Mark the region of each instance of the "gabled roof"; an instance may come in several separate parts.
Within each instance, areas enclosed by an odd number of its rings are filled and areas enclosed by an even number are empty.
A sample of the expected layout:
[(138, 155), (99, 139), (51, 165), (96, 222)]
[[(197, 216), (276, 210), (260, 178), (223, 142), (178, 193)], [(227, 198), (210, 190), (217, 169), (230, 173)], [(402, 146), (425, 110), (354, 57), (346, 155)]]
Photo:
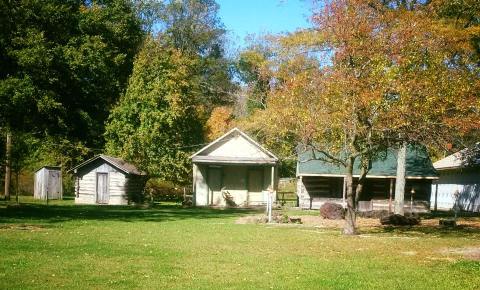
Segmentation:
[[(272, 153), (263, 147), (249, 136), (237, 128), (234, 128), (215, 140), (192, 155), (191, 158), (194, 163), (235, 163), (268, 164), (274, 164), (278, 162), (278, 158)], [(229, 141), (240, 136), (260, 152), (263, 153), (263, 157), (249, 155), (248, 153), (244, 154), (241, 154), (243, 152), (235, 152), (240, 154), (209, 155), (214, 150), (218, 149)], [(241, 148), (237, 149), (241, 151)]]
[(142, 171), (141, 171), (134, 165), (125, 161), (122, 159), (102, 154), (100, 154), (88, 160), (87, 160), (71, 169), (72, 170), (76, 173), (79, 169), (97, 160), (101, 159), (103, 160), (112, 166), (123, 172), (127, 174), (140, 175), (146, 175), (146, 173)]
[(61, 166), (52, 166), (46, 165), (48, 166), (43, 166), (39, 168), (36, 171), (35, 169), (35, 173), (45, 168), (45, 169), (54, 170), (61, 170)]
[(460, 151), (450, 155), (440, 160), (436, 161), (433, 165), (437, 170), (441, 170), (456, 169), (462, 168), (480, 166), (480, 145), (476, 144), (473, 148), (466, 148)]
[[(409, 145), (407, 148), (406, 167), (406, 179), (434, 179), (438, 178), (438, 174), (433, 166), (431, 161), (425, 148), (423, 147)], [(313, 158), (313, 151), (309, 150), (299, 154), (297, 166), (297, 176), (345, 176), (345, 169), (337, 165)], [(366, 177), (373, 178), (395, 178), (397, 166), (397, 150), (392, 149), (388, 149), (375, 160), (372, 161), (372, 167)], [(354, 164), (354, 176), (360, 175), (360, 167), (358, 157)]]

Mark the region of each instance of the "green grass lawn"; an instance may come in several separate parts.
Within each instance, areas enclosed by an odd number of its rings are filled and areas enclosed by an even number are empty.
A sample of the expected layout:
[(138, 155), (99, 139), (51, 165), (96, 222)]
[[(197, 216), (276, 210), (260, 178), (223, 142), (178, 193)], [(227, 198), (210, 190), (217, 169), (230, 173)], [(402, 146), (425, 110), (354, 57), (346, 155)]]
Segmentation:
[(48, 205), (30, 202), (17, 207), (10, 207), (0, 204), (0, 289), (27, 288), (145, 288), (156, 289), (169, 288), (190, 289), (194, 288), (209, 289), (293, 289), (320, 288), (324, 289), (371, 288), (421, 289), (425, 288), (448, 289), (480, 289), (480, 261), (469, 259), (457, 253), (447, 253), (447, 249), (480, 248), (480, 231), (460, 229), (437, 231), (420, 228), (401, 229), (383, 228), (363, 230), (361, 236), (343, 237), (337, 229), (321, 229), (299, 226), (248, 224), (235, 224), (235, 220), (242, 215), (250, 215), (258, 212), (236, 209), (225, 210), (213, 209), (186, 209), (173, 205), (162, 205), (147, 209), (112, 206), (77, 206), (71, 201), (55, 201)]

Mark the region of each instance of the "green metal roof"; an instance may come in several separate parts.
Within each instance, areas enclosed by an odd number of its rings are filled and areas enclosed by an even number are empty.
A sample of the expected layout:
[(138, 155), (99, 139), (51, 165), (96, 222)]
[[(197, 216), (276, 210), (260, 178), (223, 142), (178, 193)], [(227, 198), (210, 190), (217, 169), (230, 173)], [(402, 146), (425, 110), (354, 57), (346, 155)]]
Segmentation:
[[(438, 177), (438, 173), (433, 166), (426, 150), (424, 147), (410, 145), (407, 146), (406, 175), (408, 177), (427, 178), (434, 178)], [(314, 155), (310, 149), (305, 152), (299, 153), (297, 168), (297, 175), (345, 175), (345, 168), (331, 163), (320, 160), (312, 160)], [(379, 154), (379, 155), (376, 159), (372, 161), (372, 167), (367, 175), (367, 176), (378, 176), (385, 177), (389, 176), (396, 177), (397, 159), (396, 161), (397, 150), (393, 149), (389, 149)], [(354, 175), (359, 175), (360, 171), (359, 161), (358, 157), (354, 164)], [(322, 156), (319, 152), (317, 156)]]

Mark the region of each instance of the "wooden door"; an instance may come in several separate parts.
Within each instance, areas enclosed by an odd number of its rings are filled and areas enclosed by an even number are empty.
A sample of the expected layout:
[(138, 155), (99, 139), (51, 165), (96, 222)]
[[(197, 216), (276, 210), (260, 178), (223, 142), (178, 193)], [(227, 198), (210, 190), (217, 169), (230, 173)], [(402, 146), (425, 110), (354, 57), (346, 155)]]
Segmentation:
[(262, 170), (258, 169), (252, 169), (248, 171), (248, 191), (254, 193), (261, 193), (263, 188), (263, 174)]
[(248, 203), (251, 204), (255, 205), (260, 204), (264, 202), (264, 198), (262, 190), (263, 190), (263, 179), (264, 177), (263, 170), (259, 168), (257, 169), (249, 169), (248, 172)]
[(209, 168), (207, 173), (208, 175), (209, 199), (207, 204), (212, 205), (219, 205), (222, 203), (223, 199), (221, 191), (222, 185), (222, 173), (221, 168)]
[(48, 198), (51, 199), (55, 199), (60, 197), (60, 186), (59, 182), (61, 182), (60, 177), (60, 172), (56, 171), (48, 171), (48, 179), (47, 190)]
[(97, 173), (97, 182), (96, 186), (97, 190), (97, 203), (102, 204), (108, 204), (109, 202), (108, 180), (108, 173)]

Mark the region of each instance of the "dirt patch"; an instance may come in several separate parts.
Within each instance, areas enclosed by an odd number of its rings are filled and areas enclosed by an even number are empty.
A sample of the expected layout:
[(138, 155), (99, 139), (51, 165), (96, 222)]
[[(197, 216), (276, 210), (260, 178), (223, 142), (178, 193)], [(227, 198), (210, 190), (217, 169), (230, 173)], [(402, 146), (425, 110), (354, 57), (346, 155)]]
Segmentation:
[(480, 247), (469, 247), (465, 248), (450, 248), (444, 249), (440, 251), (443, 255), (460, 255), (467, 259), (473, 260), (480, 261)]
[[(303, 215), (296, 216), (290, 216), (291, 219), (299, 218), (304, 226), (310, 227), (329, 228), (343, 228), (345, 221), (343, 220), (333, 220), (325, 219), (319, 216)], [(262, 223), (266, 222), (266, 217), (263, 215), (256, 215), (252, 216), (246, 216), (238, 218), (235, 223), (238, 224), (249, 224)], [(381, 225), (378, 219), (368, 218), (357, 218), (357, 225), (360, 227), (372, 227), (381, 226)]]
[[(480, 229), (480, 220), (468, 220), (458, 219), (456, 223), (457, 227), (470, 228), (475, 228)], [(421, 225), (435, 227), (439, 227), (439, 218), (435, 218), (433, 219), (425, 219), (421, 220)]]
[(264, 215), (256, 215), (252, 216), (246, 216), (238, 218), (235, 222), (235, 224), (251, 224), (264, 223), (266, 222), (265, 217)]
[[(299, 218), (304, 226), (308, 227), (327, 228), (342, 229), (344, 226), (345, 220), (333, 220), (325, 219), (321, 216), (307, 215), (293, 215), (289, 217), (294, 219)], [(357, 217), (357, 226), (362, 229), (392, 227), (390, 226), (382, 226), (379, 219), (377, 218)], [(464, 229), (480, 230), (480, 220), (476, 219), (472, 220), (457, 219), (457, 228)], [(236, 224), (246, 224), (265, 223), (267, 218), (263, 215), (255, 215), (251, 216), (245, 216), (236, 220)], [(436, 228), (441, 229), (438, 217), (433, 219), (421, 219), (420, 224), (416, 226), (412, 228), (430, 228), (434, 229)]]
[[(336, 228), (340, 229), (344, 227), (345, 220), (333, 220), (325, 219), (319, 216), (314, 216), (308, 215), (310, 216), (292, 216), (292, 218), (300, 218), (302, 222), (305, 226), (309, 226), (323, 228)], [(369, 227), (376, 227), (381, 225), (378, 219), (368, 218), (357, 218), (357, 226), (362, 228)]]
[(0, 230), (18, 230), (33, 231), (44, 230), (46, 227), (42, 225), (38, 225), (20, 224), (8, 224), (4, 225), (0, 225)]

